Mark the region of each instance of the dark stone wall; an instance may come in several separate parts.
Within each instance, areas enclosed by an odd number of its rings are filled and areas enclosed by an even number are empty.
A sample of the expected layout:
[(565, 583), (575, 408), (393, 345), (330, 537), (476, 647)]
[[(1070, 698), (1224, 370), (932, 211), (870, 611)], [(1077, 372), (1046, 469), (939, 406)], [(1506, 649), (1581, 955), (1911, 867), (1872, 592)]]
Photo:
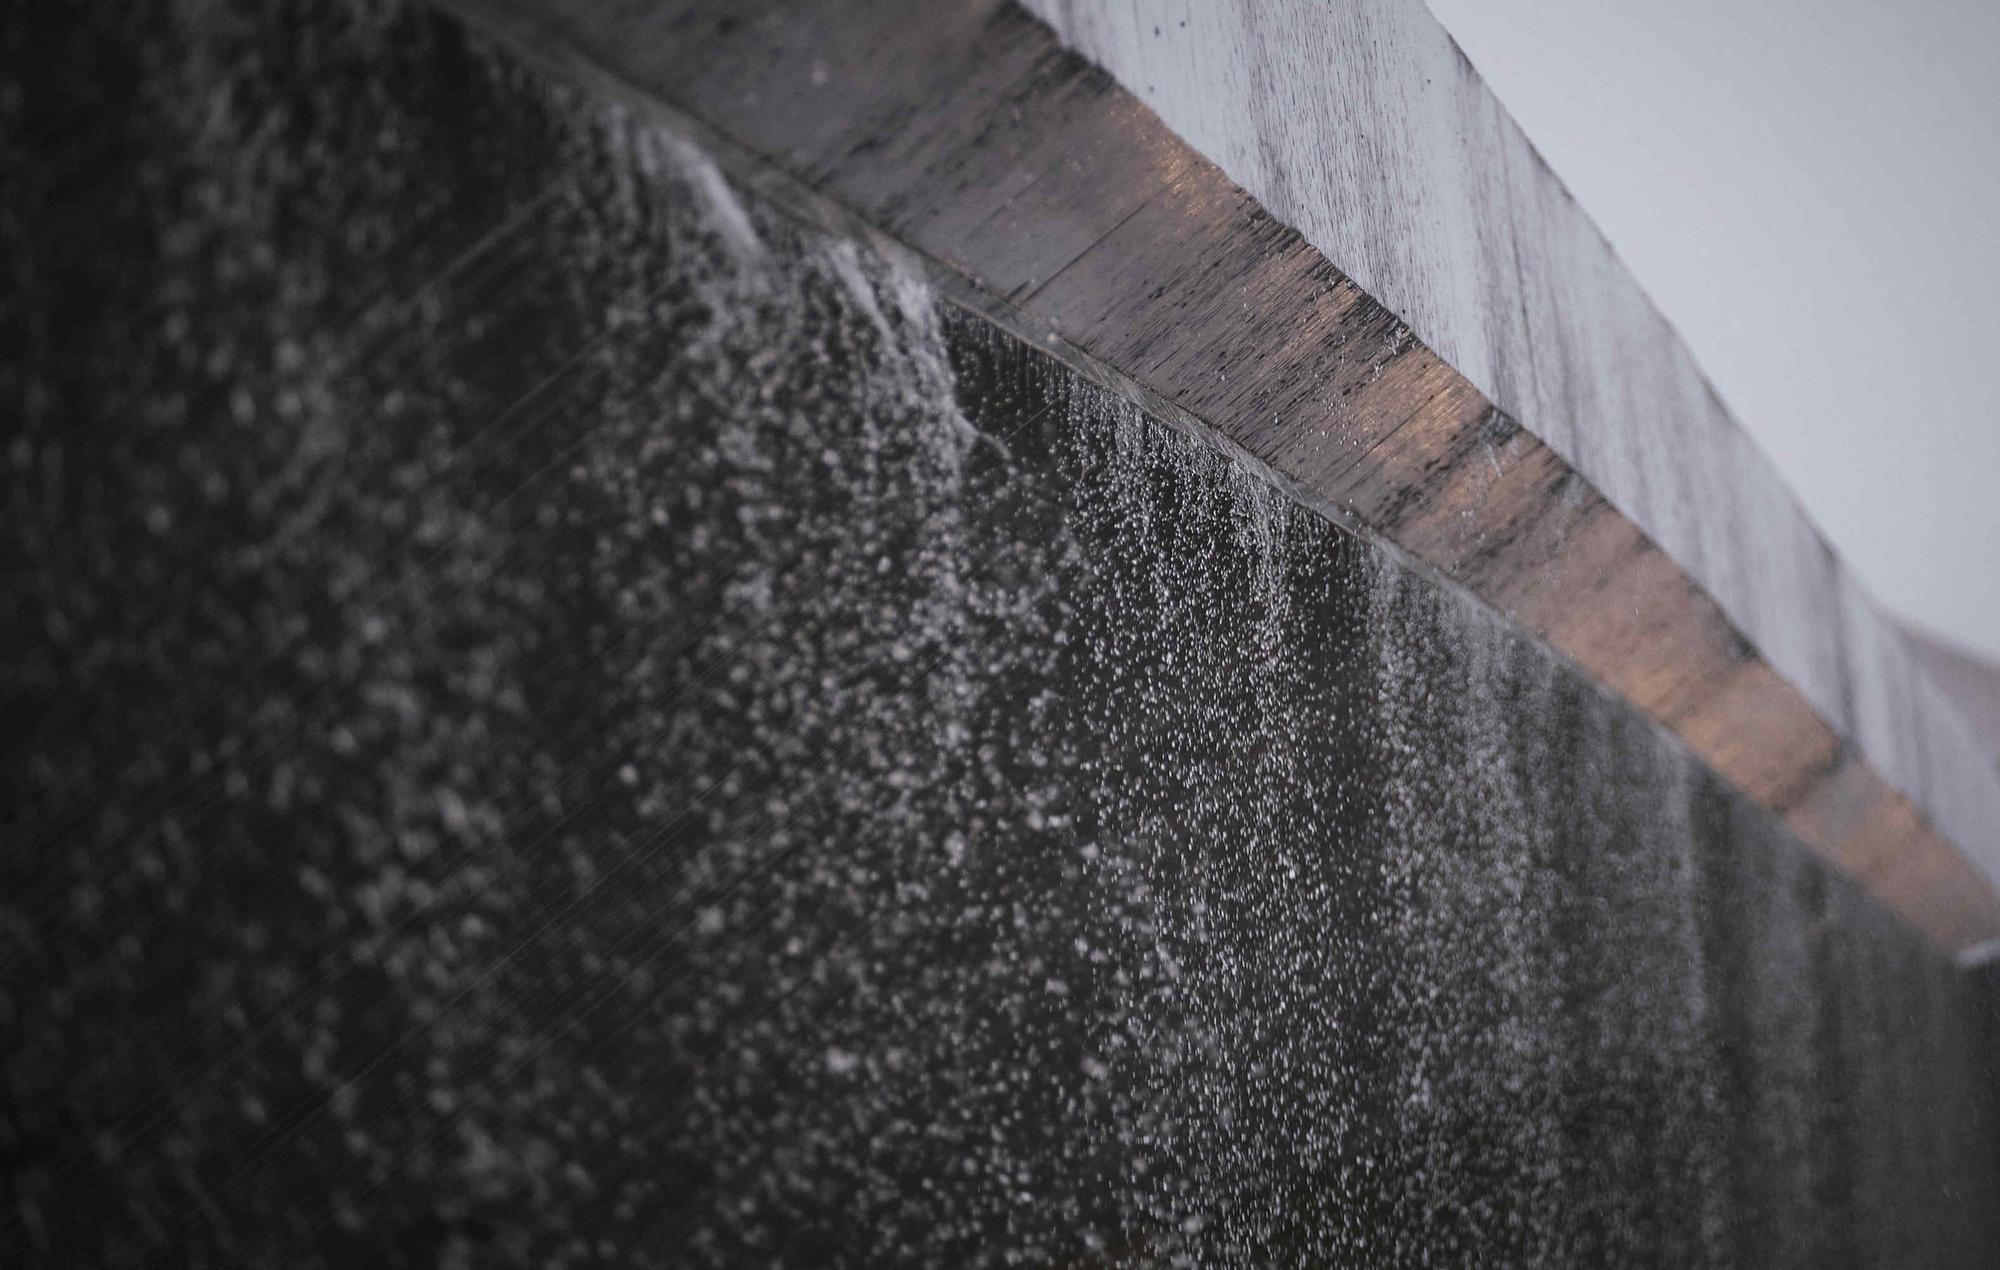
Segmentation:
[(4, 391), (6, 842), (0, 895), (6, 1240), (26, 1264), (339, 1264), (1203, 1262), (1985, 1265), (1995, 1245), (1992, 998), (1645, 723), (1481, 611), (1277, 495), (1247, 470), (931, 297), (911, 268), (742, 200), (697, 150), (521, 70), (423, 9), (352, 3), (12, 7), (0, 21), (0, 391)]

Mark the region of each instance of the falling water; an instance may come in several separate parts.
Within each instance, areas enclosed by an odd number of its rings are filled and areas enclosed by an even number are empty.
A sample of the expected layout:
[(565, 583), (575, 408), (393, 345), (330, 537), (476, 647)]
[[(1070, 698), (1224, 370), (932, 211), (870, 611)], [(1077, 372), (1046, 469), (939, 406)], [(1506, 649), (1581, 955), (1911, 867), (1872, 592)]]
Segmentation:
[[(8, 69), (78, 119), (149, 197), (77, 206), (58, 174), (11, 195), (8, 387), (21, 404), (7, 462), (11, 746), (5, 920), (9, 1235), (40, 1260), (511, 1263), (1367, 1263), (1977, 1264), (1995, 1187), (1983, 996), (1935, 953), (1635, 714), (1472, 603), (1300, 507), (1234, 460), (931, 295), (913, 264), (800, 224), (736, 191), (692, 143), (541, 81), (422, 12), (358, 2), (273, 18), (245, 4), (176, 19), (114, 17), (48, 65)], [(87, 276), (92, 308), (36, 288)], [(175, 48), (120, 79), (130, 51)]]

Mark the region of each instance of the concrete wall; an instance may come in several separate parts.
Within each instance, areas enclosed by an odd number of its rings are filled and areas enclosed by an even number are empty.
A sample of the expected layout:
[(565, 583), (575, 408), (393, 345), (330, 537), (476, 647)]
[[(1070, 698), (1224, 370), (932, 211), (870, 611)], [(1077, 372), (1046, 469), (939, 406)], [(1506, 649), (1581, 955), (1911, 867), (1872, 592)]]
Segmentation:
[[(1272, 5), (1202, 0), (1024, 0), (1027, 5), (1387, 307), (1495, 402), (1554, 448), (1693, 575), (1760, 651), (1974, 860), (1991, 883), (2000, 881), (2000, 781), (1949, 696), (1920, 665), (1904, 631), (1871, 601), (1825, 544), (1766, 457), (1731, 418), (1672, 329), (1420, 0), (1310, 0)], [(1892, 445), (1896, 421), (1884, 420), (1883, 445)]]
[(5, 567), (8, 838), (0, 910), (11, 1050), (1, 1108), (12, 1246), (23, 1264), (744, 1264), (1210, 1261), (1978, 1265), (1992, 1243), (1990, 993), (1639, 714), (1475, 602), (1296, 503), (1242, 463), (936, 296), (910, 257), (799, 221), (730, 185), (697, 144), (536, 74), (437, 15), (397, 4), (100, 11), (62, 39), (9, 10), (5, 101), (38, 106), (7, 131)]

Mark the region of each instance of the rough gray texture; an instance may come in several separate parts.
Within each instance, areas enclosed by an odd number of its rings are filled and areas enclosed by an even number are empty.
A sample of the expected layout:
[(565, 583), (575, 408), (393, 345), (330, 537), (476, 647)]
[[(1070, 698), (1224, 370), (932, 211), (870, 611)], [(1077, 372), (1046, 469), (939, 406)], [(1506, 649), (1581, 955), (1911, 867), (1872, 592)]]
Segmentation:
[(1262, 5), (1235, 0), (1026, 0), (1022, 1), (1386, 306), (1483, 392), (1561, 454), (1700, 582), (1769, 661), (2000, 886), (2000, 781), (1949, 696), (1921, 665), (1905, 631), (1873, 603), (1827, 546), (1765, 456), (1730, 417), (1677, 336), (1420, 0), (1306, 0)]
[(1994, 1184), (1985, 993), (1643, 722), (1526, 640), (1272, 492), (1249, 472), (971, 319), (944, 315), (905, 267), (742, 202), (692, 148), (541, 83), (403, 6), (302, 4), (4, 16), (6, 561), (7, 847), (0, 898), (6, 1242), (25, 1264), (993, 1263), (1074, 1258), (1185, 1263), (1982, 1264)]
[(2000, 771), (2000, 662), (1948, 640), (1921, 630), (1908, 630), (1907, 637), (1919, 659), (1938, 683), (1950, 692), (1975, 733), (1982, 754)]

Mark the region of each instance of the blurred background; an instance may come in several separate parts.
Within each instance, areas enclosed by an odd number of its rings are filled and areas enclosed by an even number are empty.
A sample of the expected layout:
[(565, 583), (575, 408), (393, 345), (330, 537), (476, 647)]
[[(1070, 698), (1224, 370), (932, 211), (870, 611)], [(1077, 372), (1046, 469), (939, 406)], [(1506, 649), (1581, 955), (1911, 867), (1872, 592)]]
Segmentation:
[(1428, 0), (1429, 5), (1687, 343), (1742, 426), (1764, 447), (1833, 545), (1879, 599), (1924, 634), (1947, 681), (1965, 684), (1990, 738), (2000, 734), (2000, 431), (1989, 374), (2000, 323), (2000, 239), (1991, 232), (2000, 172), (2000, 6), (1978, 0), (1918, 0), (1890, 6), (1854, 0), (1679, 0)]

